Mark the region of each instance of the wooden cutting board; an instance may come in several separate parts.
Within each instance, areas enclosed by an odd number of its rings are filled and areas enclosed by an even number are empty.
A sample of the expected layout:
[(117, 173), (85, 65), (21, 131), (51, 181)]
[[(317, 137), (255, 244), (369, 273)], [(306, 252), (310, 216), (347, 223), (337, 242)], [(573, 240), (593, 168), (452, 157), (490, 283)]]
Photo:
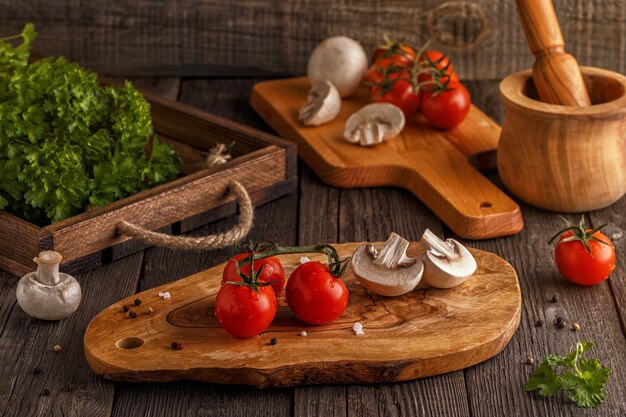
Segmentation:
[[(88, 326), (83, 340), (87, 361), (96, 374), (108, 379), (126, 381), (170, 381), (186, 379), (229, 384), (245, 384), (268, 387), (329, 383), (378, 383), (407, 380), (445, 373), (474, 365), (499, 353), (510, 340), (519, 324), (521, 307), (520, 289), (515, 271), (508, 263), (494, 254), (472, 249), (478, 263), (477, 273), (460, 286), (448, 290), (422, 289), (393, 299), (371, 295), (354, 278), (350, 267), (343, 278), (350, 291), (349, 305), (343, 315), (332, 324), (312, 327), (297, 320), (287, 306), (284, 297), (280, 296), (278, 313), (272, 325), (261, 335), (248, 339), (236, 339), (220, 328), (213, 315), (214, 300), (220, 285), (223, 264), (175, 282), (124, 299), (99, 313)], [(299, 263), (300, 255), (280, 255), (288, 275)], [(132, 320), (121, 309), (132, 302), (138, 297), (143, 303), (133, 309), (139, 316)], [(336, 244), (340, 256), (350, 256), (359, 243)], [(365, 334), (356, 336), (351, 328), (357, 320), (363, 324)], [(409, 249), (409, 256), (419, 256), (424, 250), (415, 242)], [(173, 350), (170, 345), (174, 341), (184, 343), (184, 350)], [(158, 293), (170, 291), (171, 299), (161, 299)], [(309, 255), (312, 260), (324, 261), (325, 255)], [(143, 313), (148, 306), (154, 310), (151, 315)], [(272, 338), (279, 340), (275, 346), (269, 343)], [(298, 335), (304, 330), (309, 334), (305, 337)]]
[(251, 105), (279, 135), (298, 144), (298, 153), (323, 181), (333, 186), (344, 188), (384, 186), (398, 186), (411, 191), (459, 236), (472, 239), (482, 239), (515, 234), (523, 229), (523, 220), (519, 206), (480, 173), (471, 163), (481, 168), (495, 168), (495, 155), (501, 128), (473, 105), (464, 123), (451, 130), (445, 131), (432, 128), (420, 114), (409, 122), (399, 137), (374, 147), (363, 147), (347, 143), (342, 137), (345, 122), (350, 115), (369, 102), (369, 94), (366, 87), (361, 87), (354, 96), (343, 100), (340, 115), (330, 123), (316, 127), (305, 127), (298, 122), (298, 110), (306, 101), (309, 84), (307, 77), (260, 82), (254, 86), (250, 101)]

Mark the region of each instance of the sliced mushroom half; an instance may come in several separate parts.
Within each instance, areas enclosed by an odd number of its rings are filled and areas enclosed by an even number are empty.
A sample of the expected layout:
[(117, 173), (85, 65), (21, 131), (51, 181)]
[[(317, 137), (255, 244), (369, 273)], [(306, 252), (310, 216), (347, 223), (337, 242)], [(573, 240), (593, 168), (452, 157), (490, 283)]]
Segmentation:
[(389, 297), (398, 296), (412, 291), (418, 284), (422, 276), (424, 269), (423, 263), (420, 259), (407, 257), (406, 252), (410, 243), (395, 233), (391, 233), (388, 239), (379, 251), (370, 243), (361, 244), (355, 251), (351, 260), (353, 272), (358, 281), (372, 293)]
[(425, 268), (423, 277), (425, 282), (433, 287), (445, 289), (459, 285), (473, 275), (477, 268), (477, 264), (475, 259), (468, 249), (457, 241), (453, 239), (442, 240), (427, 228), (419, 242), (427, 249), (423, 259)]
[(299, 119), (304, 125), (311, 126), (317, 126), (333, 120), (338, 114), (341, 108), (341, 98), (339, 92), (331, 82), (327, 80), (323, 80), (313, 84), (307, 96), (307, 103), (299, 110)]
[(405, 125), (405, 118), (404, 114), (400, 108), (392, 104), (386, 103), (372, 103), (364, 107), (349, 117), (346, 123), (344, 133), (344, 138), (351, 143), (356, 143), (365, 146), (371, 146), (396, 137), (403, 129)]

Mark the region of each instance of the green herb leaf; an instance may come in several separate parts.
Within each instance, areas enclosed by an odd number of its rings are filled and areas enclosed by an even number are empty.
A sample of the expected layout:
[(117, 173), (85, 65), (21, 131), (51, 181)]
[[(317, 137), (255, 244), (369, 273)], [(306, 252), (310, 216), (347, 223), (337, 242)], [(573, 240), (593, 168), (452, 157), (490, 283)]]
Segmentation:
[[(592, 347), (592, 341), (587, 342), (578, 342), (573, 350), (566, 356), (550, 355), (545, 358), (542, 363), (535, 371), (523, 388), (527, 391), (538, 391), (541, 396), (553, 396), (561, 389), (567, 392), (569, 397), (579, 408), (591, 408), (596, 407), (602, 403), (606, 396), (605, 384), (608, 380), (611, 370), (602, 366), (598, 359), (587, 359), (581, 356)], [(562, 373), (557, 374), (552, 367), (562, 367), (567, 369)]]
[[(85, 210), (88, 205), (101, 206), (139, 191), (176, 178), (182, 163), (170, 145), (153, 140), (153, 130), (149, 104), (128, 80), (122, 88), (100, 86), (96, 74), (66, 60), (62, 57), (44, 59), (28, 64), (31, 43), (36, 35), (33, 24), (27, 24), (21, 35), (0, 39), (0, 208), (43, 226), (61, 220)], [(10, 41), (21, 37), (23, 43), (14, 47)], [(153, 141), (150, 156), (145, 150), (149, 141)]]
[(561, 387), (561, 382), (558, 376), (547, 362), (545, 359), (542, 364), (537, 368), (532, 376), (524, 386), (525, 391), (533, 391), (537, 390), (541, 396), (552, 396), (556, 394)]

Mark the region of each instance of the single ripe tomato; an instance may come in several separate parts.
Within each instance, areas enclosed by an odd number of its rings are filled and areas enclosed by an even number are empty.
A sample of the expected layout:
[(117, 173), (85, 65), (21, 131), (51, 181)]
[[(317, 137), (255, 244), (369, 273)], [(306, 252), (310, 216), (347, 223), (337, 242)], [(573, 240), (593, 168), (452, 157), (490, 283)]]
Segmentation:
[(560, 274), (567, 279), (578, 284), (587, 286), (594, 285), (607, 279), (615, 268), (616, 264), (616, 258), (614, 246), (611, 242), (604, 234), (599, 231), (593, 232), (582, 228), (583, 237), (587, 242), (589, 248), (589, 252), (580, 237), (580, 231), (574, 230), (569, 230), (561, 235), (555, 248), (555, 260)]
[(376, 47), (372, 55), (372, 64), (376, 64), (377, 61), (386, 58), (392, 58), (400, 65), (411, 66), (416, 56), (416, 51), (410, 45), (398, 41), (394, 41), (386, 38), (386, 42)]
[(460, 124), (466, 117), (470, 109), (471, 103), (470, 96), (466, 88), (461, 83), (449, 83), (446, 91), (428, 90), (422, 91), (421, 110), (424, 116), (429, 123), (434, 126), (441, 129), (450, 129)]
[(423, 72), (418, 75), (418, 80), (422, 85), (435, 80), (441, 83), (449, 82), (447, 83), (459, 82), (459, 78), (451, 63), (450, 59), (446, 55), (441, 52), (433, 50), (429, 50), (420, 55), (418, 61), (422, 67), (428, 68), (432, 68), (432, 71), (428, 72)]
[(277, 305), (276, 297), (273, 289), (268, 286), (259, 286), (256, 291), (251, 287), (244, 285), (225, 284), (220, 288), (215, 301), (215, 316), (220, 324), (227, 332), (236, 337), (247, 338), (255, 336), (267, 329), (276, 315)]
[(298, 319), (309, 324), (325, 324), (333, 321), (341, 315), (347, 306), (349, 293), (347, 288), (341, 279), (333, 276), (328, 266), (319, 262), (306, 262), (294, 270), (287, 281), (286, 292), (286, 297), (288, 305)]
[(426, 50), (418, 59), (419, 64), (424, 64), (428, 63), (438, 69), (453, 72), (454, 70), (450, 60), (446, 55), (441, 52), (434, 50)]
[(412, 83), (410, 72), (405, 70), (396, 63), (393, 58), (385, 58), (380, 60), (367, 71), (366, 80), (370, 87), (370, 92), (371, 100), (375, 102), (384, 102), (394, 104), (400, 108), (408, 119), (414, 116), (418, 109), (420, 104), (420, 99), (419, 90), (414, 90), (414, 85), (415, 79)]
[[(271, 256), (266, 258), (258, 260), (254, 262), (254, 270), (258, 271), (263, 264), (263, 268), (259, 277), (259, 281), (270, 283), (275, 293), (276, 297), (279, 297), (284, 286), (285, 282), (285, 274), (284, 269), (280, 261), (277, 257)], [(243, 281), (237, 272), (235, 265), (236, 261), (240, 262), (240, 271), (249, 276), (250, 266), (248, 263), (241, 264), (241, 261), (247, 257), (250, 253), (244, 252), (231, 257), (224, 268), (221, 285), (228, 281), (235, 282)]]

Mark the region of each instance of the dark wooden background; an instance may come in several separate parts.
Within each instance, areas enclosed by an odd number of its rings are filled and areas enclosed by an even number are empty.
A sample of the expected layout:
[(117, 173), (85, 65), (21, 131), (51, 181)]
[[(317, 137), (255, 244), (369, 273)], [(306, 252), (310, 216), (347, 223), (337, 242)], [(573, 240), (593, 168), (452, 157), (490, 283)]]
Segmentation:
[[(165, 384), (130, 384), (109, 382), (96, 377), (84, 362), (82, 339), (87, 324), (99, 311), (122, 298), (183, 277), (226, 260), (234, 251), (189, 252), (150, 248), (78, 276), (85, 298), (77, 313), (64, 321), (49, 323), (28, 317), (15, 302), (16, 278), (0, 271), (0, 417), (56, 416), (338, 416), (626, 416), (626, 283), (624, 263), (626, 256), (626, 197), (611, 207), (587, 214), (593, 225), (614, 222), (607, 232), (615, 241), (619, 265), (610, 280), (591, 288), (576, 287), (558, 276), (547, 237), (562, 226), (557, 216), (521, 203), (526, 227), (518, 236), (465, 243), (498, 254), (511, 263), (518, 272), (523, 295), (521, 326), (503, 353), (477, 366), (440, 376), (397, 384), (308, 386), (274, 390), (185, 382)], [(41, 36), (36, 48), (47, 53), (62, 54), (105, 73), (132, 75), (176, 74), (167, 78), (135, 78), (137, 85), (265, 131), (271, 130), (247, 105), (250, 89), (260, 74), (300, 73), (312, 46), (328, 34), (345, 33), (373, 45), (383, 30), (421, 40), (428, 36), (428, 16), (443, 7), (439, 1), (264, 1), (172, 1), (0, 0), (0, 35), (17, 32), (25, 21), (34, 21)], [(384, 240), (391, 230), (416, 241), (427, 226), (439, 235), (455, 236), (426, 208), (407, 191), (390, 188), (342, 190), (326, 186), (301, 162), (297, 192), (258, 208), (251, 238), (274, 240), (288, 245), (339, 241)], [(486, 17), (489, 30), (474, 46), (442, 46), (454, 52), (454, 64), (468, 81), (473, 102), (500, 123), (503, 115), (497, 91), (497, 80), (508, 73), (532, 64), (510, 1), (475, 0)], [(534, 367), (523, 364), (528, 354), (538, 359), (549, 353), (566, 352), (580, 337), (596, 342), (591, 354), (613, 370), (605, 403), (596, 410), (579, 410), (564, 398), (542, 399), (521, 389)], [(626, 8), (622, 0), (562, 0), (556, 2), (567, 41), (581, 62), (625, 72)], [(449, 43), (468, 42), (461, 34), (475, 34), (479, 22), (461, 23), (448, 35), (438, 35)], [(199, 235), (227, 229), (236, 219), (232, 217), (192, 232)], [(579, 334), (550, 324), (559, 315), (582, 326)], [(557, 304), (549, 301), (555, 293), (561, 298)], [(534, 327), (538, 319), (544, 320), (544, 327)], [(62, 352), (51, 351), (58, 342)], [(498, 184), (497, 173), (489, 177)]]
[[(511, 73), (532, 66), (532, 61), (517, 17), (513, 0), (245, 0), (0, 0), (0, 34), (18, 32), (25, 22), (33, 21), (40, 35), (36, 48), (49, 54), (62, 54), (101, 73), (128, 75), (246, 76), (299, 74), (305, 71), (307, 58), (315, 44), (328, 36), (342, 34), (356, 38), (369, 49), (379, 42), (383, 33), (404, 38), (418, 44), (430, 39), (451, 56), (463, 79), (499, 79)], [(626, 8), (623, 0), (556, 0), (555, 4), (568, 49), (584, 65), (598, 66), (624, 73), (626, 69)]]

